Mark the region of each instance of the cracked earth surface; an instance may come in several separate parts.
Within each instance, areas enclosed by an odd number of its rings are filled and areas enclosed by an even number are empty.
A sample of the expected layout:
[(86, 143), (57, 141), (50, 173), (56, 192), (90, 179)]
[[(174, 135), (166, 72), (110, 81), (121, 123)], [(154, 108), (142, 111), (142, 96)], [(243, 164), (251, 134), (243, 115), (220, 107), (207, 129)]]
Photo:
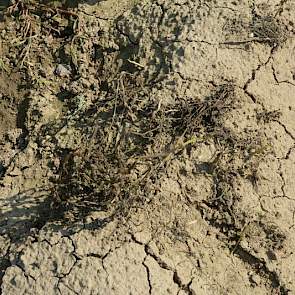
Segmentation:
[[(78, 78), (56, 77), (54, 73), (56, 64), (64, 60), (56, 56), (61, 42), (66, 57), (70, 49), (67, 41), (61, 41), (56, 37), (34, 41), (41, 51), (32, 53), (30, 80), (39, 82), (27, 92), (7, 81), (21, 81), (20, 74), (1, 72), (0, 133), (0, 177), (0, 272), (1, 294), (200, 294), (295, 294), (295, 37), (295, 2), (291, 0), (259, 0), (215, 1), (203, 0), (143, 1), (137, 4), (132, 1), (107, 1), (79, 5), (76, 12), (82, 25), (79, 33), (83, 42), (83, 50), (78, 50), (76, 68)], [(64, 101), (83, 96), (83, 107), (90, 108), (94, 97), (105, 95), (103, 79), (110, 81), (115, 74), (131, 70), (147, 82), (148, 92), (161, 106), (188, 99), (202, 101), (222, 85), (230, 84), (235, 94), (235, 105), (219, 115), (220, 125), (250, 148), (258, 136), (263, 143), (248, 150), (220, 150), (219, 140), (205, 137), (179, 157), (172, 158), (166, 168), (153, 182), (143, 205), (129, 208), (129, 218), (119, 217), (111, 218), (112, 212), (105, 210), (93, 212), (74, 222), (64, 224), (51, 216), (48, 194), (55, 171), (51, 163), (56, 163), (53, 144), (65, 150), (76, 150), (81, 142), (81, 129), (69, 127), (53, 134), (45, 134), (42, 130), (65, 116), (72, 127), (79, 119), (80, 105), (70, 109)], [(282, 31), (277, 35), (265, 38), (255, 33), (256, 19), (264, 19), (272, 15)], [(1, 23), (1, 49), (4, 60), (12, 58), (9, 42), (16, 25), (8, 19)], [(255, 173), (249, 173), (245, 164), (252, 155), (255, 162)], [(216, 181), (223, 181), (230, 170), (230, 183), (224, 191)], [(221, 158), (218, 173), (211, 173), (217, 158)], [(59, 100), (60, 89), (72, 95)], [(105, 65), (97, 72), (102, 58)], [(48, 83), (39, 83), (45, 77)]]

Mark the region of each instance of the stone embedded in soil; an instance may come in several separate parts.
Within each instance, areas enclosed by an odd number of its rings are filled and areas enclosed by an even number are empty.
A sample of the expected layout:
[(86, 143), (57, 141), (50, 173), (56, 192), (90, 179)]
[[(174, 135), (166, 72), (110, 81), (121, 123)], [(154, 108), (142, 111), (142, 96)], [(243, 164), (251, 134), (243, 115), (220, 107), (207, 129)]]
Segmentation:
[(64, 77), (69, 77), (72, 73), (72, 69), (70, 65), (66, 65), (60, 64), (56, 67), (55, 72), (55, 74), (58, 76), (63, 78)]

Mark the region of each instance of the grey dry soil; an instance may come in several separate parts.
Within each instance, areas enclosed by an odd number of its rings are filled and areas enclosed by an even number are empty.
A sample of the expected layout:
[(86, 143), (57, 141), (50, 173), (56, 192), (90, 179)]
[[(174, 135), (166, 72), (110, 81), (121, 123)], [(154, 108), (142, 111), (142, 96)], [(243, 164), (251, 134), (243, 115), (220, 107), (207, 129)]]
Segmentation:
[(77, 2), (74, 8), (45, 2), (17, 1), (2, 15), (1, 32), (0, 171), (0, 281), (2, 294), (290, 294), (295, 294), (295, 29), (295, 2), (291, 0), (247, 0), (227, 1), (223, 0), (123, 1), (110, 0)]

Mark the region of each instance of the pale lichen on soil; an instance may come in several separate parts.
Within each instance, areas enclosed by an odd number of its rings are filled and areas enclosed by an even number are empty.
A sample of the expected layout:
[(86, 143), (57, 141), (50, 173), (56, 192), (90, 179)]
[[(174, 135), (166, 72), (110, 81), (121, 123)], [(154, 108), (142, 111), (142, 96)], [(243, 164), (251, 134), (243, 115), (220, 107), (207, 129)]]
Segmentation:
[(240, 0), (236, 1), (216, 0), (160, 0), (50, 1), (15, 0), (1, 2), (0, 25), (0, 294), (295, 294), (295, 95), (295, 2), (291, 0)]

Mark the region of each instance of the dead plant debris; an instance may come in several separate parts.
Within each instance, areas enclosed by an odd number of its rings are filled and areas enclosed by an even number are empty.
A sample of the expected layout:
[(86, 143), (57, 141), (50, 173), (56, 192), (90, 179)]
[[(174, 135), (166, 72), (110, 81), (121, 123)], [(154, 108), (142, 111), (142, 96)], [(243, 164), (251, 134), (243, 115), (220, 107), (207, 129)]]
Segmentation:
[(252, 33), (254, 38), (261, 42), (266, 43), (272, 46), (277, 45), (283, 43), (286, 39), (286, 34), (281, 24), (279, 24), (277, 20), (272, 16), (270, 15), (266, 15), (268, 16), (255, 16), (250, 26), (251, 33)]
[[(78, 215), (82, 212), (112, 208), (120, 215), (127, 216), (131, 207), (144, 204), (149, 193), (149, 185), (165, 171), (170, 162), (177, 157), (182, 157), (184, 152), (189, 153), (196, 143), (206, 140), (213, 140), (219, 148), (215, 161), (204, 170), (206, 163), (200, 169), (200, 173), (212, 173), (216, 181), (216, 201), (212, 200), (212, 206), (224, 207), (224, 211), (228, 210), (230, 198), (232, 177), (237, 174), (247, 177), (254, 177), (257, 158), (265, 154), (267, 150), (259, 139), (250, 138), (248, 143), (232, 135), (230, 131), (224, 128), (220, 119), (235, 103), (235, 95), (234, 86), (230, 84), (220, 85), (213, 94), (201, 101), (196, 101), (188, 98), (169, 105), (160, 105), (131, 74), (121, 75), (110, 87), (107, 97), (97, 102), (93, 109), (80, 114), (82, 118), (87, 118), (82, 125), (78, 126), (84, 132), (82, 143), (77, 150), (59, 150), (61, 164), (54, 183), (53, 193), (54, 197), (53, 206), (58, 207), (62, 206), (66, 211), (75, 211)], [(237, 154), (242, 155), (244, 159), (243, 166), (234, 169), (230, 164)]]

